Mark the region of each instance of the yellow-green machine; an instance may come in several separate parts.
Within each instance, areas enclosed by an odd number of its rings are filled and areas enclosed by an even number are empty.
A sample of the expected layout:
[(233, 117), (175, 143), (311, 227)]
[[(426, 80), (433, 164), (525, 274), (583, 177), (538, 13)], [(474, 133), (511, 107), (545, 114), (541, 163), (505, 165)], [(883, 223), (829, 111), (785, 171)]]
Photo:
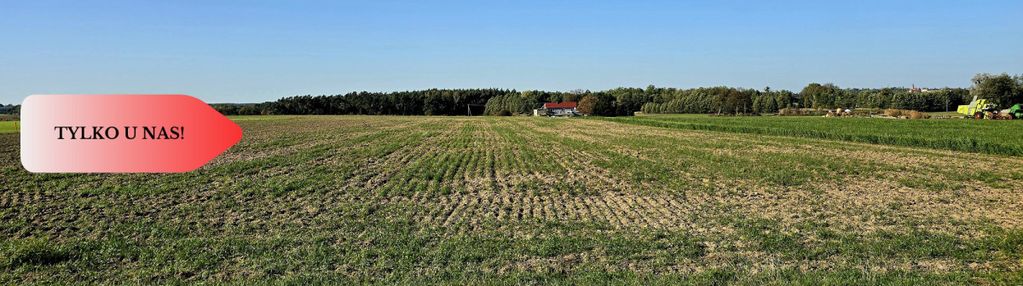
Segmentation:
[(988, 103), (988, 101), (984, 99), (978, 99), (975, 95), (973, 99), (969, 105), (958, 105), (957, 113), (963, 114), (967, 116), (971, 116), (977, 119), (983, 119), (985, 116), (985, 112), (990, 112), (996, 110), (996, 105)]
[(972, 102), (968, 105), (962, 105), (958, 106), (957, 112), (976, 119), (1001, 119), (1006, 120), (1019, 119), (1023, 119), (1023, 105), (1019, 104), (1012, 105), (1009, 109), (1001, 110), (998, 109), (996, 104), (988, 103), (988, 101), (984, 99), (979, 99), (975, 96)]

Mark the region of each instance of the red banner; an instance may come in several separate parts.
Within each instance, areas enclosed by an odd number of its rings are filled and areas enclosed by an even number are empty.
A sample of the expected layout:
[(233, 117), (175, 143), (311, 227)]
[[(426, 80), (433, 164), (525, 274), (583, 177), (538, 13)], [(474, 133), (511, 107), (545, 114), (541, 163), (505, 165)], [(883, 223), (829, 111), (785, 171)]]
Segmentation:
[(21, 111), (21, 162), (27, 171), (53, 173), (62, 172), (109, 173), (143, 172), (152, 173), (187, 172), (197, 169), (241, 140), (242, 134), (241, 128), (199, 99), (185, 95), (33, 95), (24, 100)]

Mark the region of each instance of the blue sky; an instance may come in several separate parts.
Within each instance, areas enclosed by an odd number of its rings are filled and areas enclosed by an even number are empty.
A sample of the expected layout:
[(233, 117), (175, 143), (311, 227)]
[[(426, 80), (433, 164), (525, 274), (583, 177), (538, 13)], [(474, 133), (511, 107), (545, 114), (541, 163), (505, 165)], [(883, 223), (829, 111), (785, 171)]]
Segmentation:
[(1023, 1), (464, 1), (3, 1), (0, 8), (0, 103), (17, 103), (30, 94), (75, 93), (185, 93), (210, 102), (258, 102), (299, 94), (334, 94), (357, 90), (386, 91), (432, 88), (501, 88), (563, 90), (655, 85), (676, 87), (729, 86), (799, 90), (809, 82), (830, 82), (845, 87), (928, 86), (968, 86), (974, 73), (1023, 73)]

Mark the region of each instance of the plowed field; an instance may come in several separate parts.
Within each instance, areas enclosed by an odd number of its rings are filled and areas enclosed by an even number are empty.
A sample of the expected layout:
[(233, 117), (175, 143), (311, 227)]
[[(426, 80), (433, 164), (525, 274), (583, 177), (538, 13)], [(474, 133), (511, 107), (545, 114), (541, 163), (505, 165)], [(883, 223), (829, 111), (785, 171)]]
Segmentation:
[(728, 281), (749, 284), (776, 283), (1023, 283), (1023, 158), (1016, 156), (766, 134), (696, 130), (591, 119), (341, 116), (239, 117), (245, 134), (242, 142), (197, 172), (181, 174), (29, 174), (20, 167), (17, 133), (0, 134), (0, 284), (89, 282), (106, 283), (243, 282), (274, 280), (281, 282), (495, 282), (514, 283), (559, 282), (686, 282)]

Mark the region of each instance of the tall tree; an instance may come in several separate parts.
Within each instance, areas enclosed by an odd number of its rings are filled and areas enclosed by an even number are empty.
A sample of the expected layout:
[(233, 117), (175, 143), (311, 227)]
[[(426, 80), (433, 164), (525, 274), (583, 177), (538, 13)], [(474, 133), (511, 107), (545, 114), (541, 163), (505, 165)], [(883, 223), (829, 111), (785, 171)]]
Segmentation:
[(597, 103), (597, 98), (592, 95), (585, 95), (578, 103), (577, 109), (581, 114), (591, 115), (595, 114), (596, 107)]
[(1014, 77), (1004, 73), (999, 75), (983, 74), (976, 75), (973, 79), (973, 86), (971, 94), (979, 98), (989, 100), (1001, 106), (1006, 106), (1017, 103), (1023, 103), (1023, 84), (1020, 76)]
[(830, 83), (822, 85), (817, 83), (811, 83), (800, 92), (800, 95), (803, 100), (803, 107), (807, 107), (819, 109), (824, 108), (834, 108), (836, 105), (836, 100), (842, 93), (838, 87)]

